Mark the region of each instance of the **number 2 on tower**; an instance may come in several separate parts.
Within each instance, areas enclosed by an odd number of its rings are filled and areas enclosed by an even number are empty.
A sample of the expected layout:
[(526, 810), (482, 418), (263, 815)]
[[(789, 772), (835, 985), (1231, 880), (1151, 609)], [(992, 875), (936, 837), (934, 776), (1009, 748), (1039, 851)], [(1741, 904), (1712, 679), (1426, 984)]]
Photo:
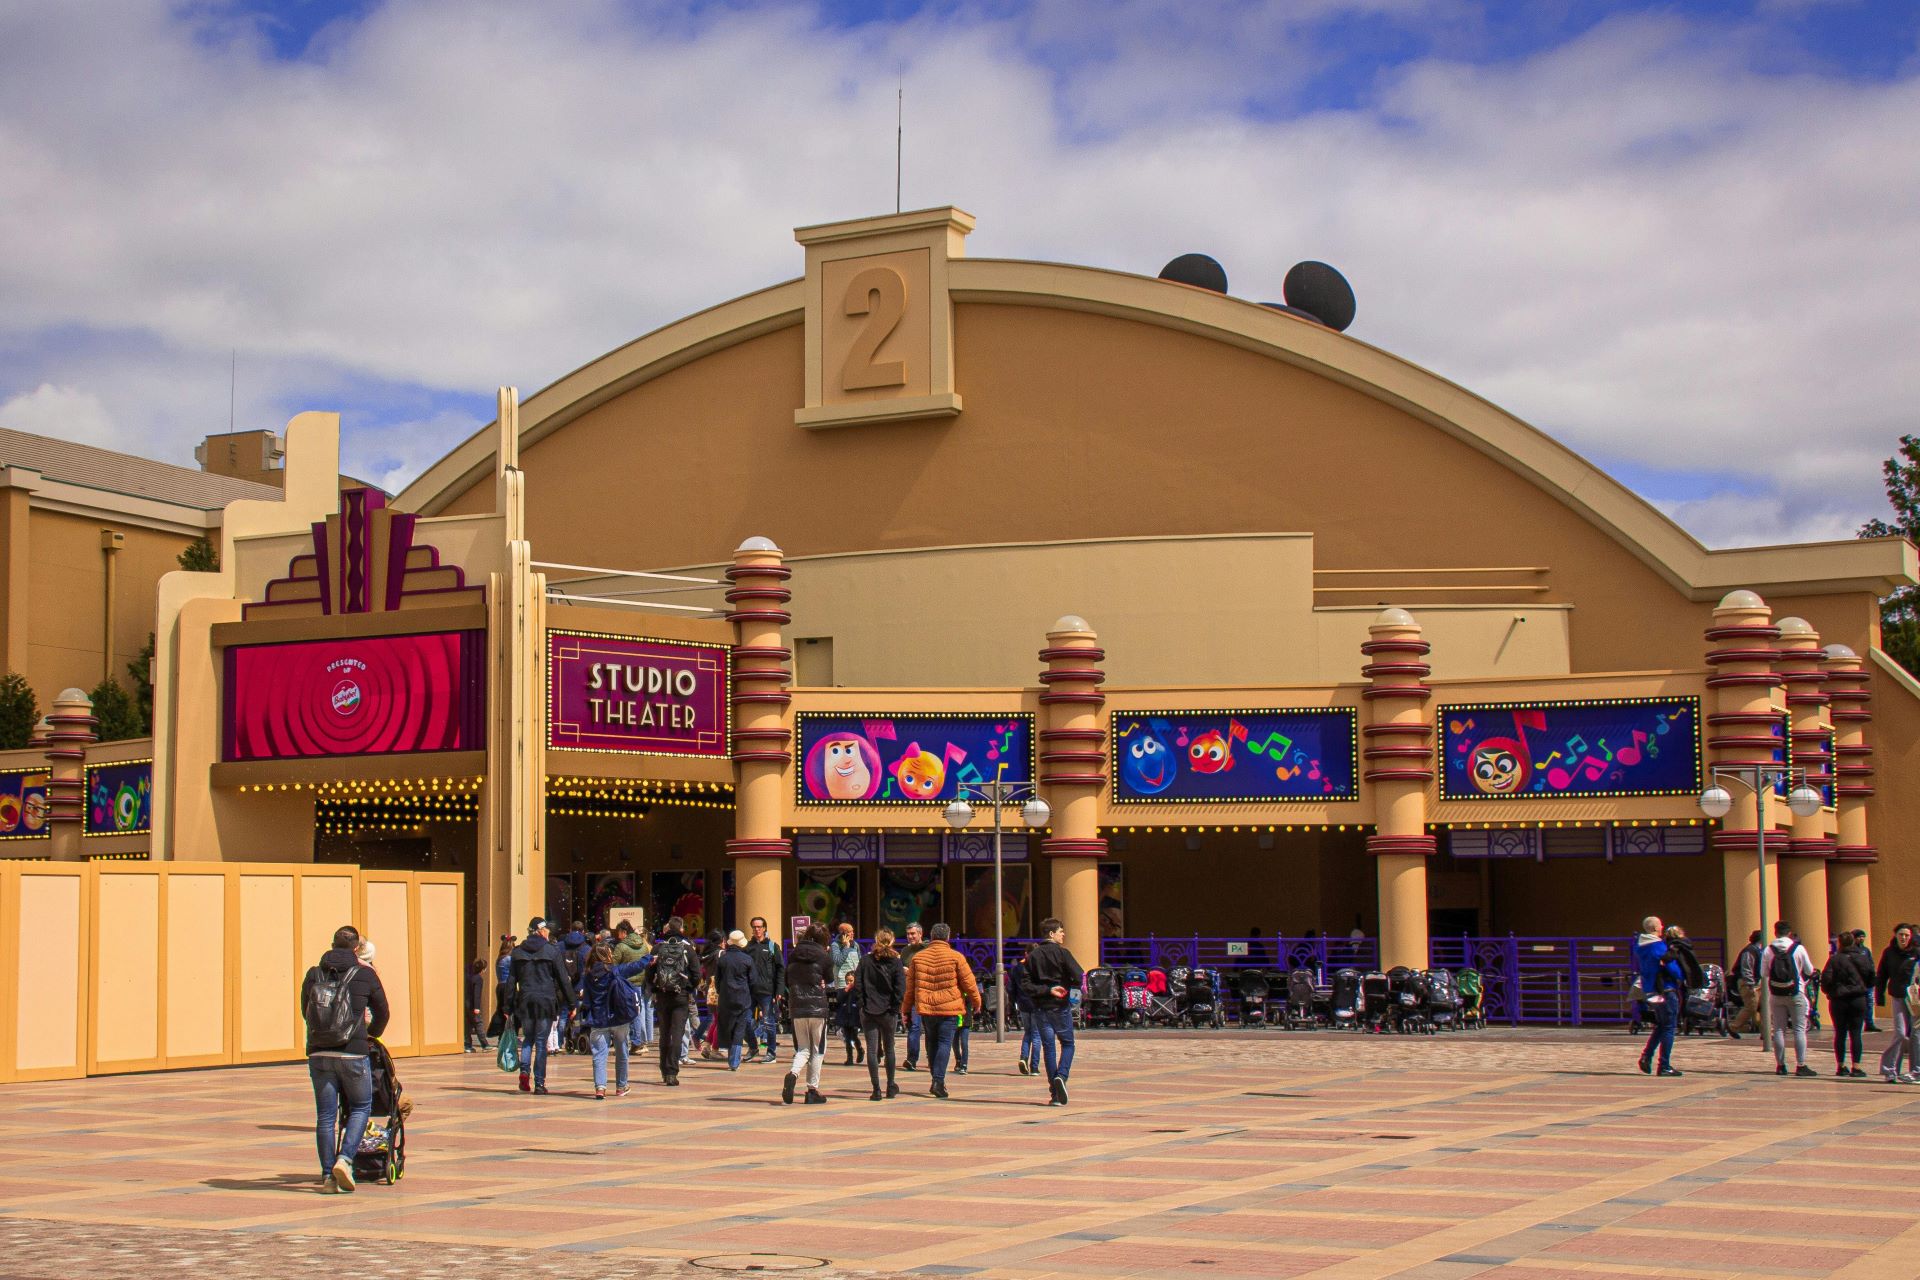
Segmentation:
[(904, 385), (906, 381), (905, 361), (876, 362), (874, 357), (879, 347), (898, 325), (905, 311), (907, 297), (905, 279), (899, 272), (887, 267), (875, 266), (860, 272), (850, 281), (843, 302), (844, 315), (869, 317), (854, 338), (843, 369), (842, 388), (848, 391)]

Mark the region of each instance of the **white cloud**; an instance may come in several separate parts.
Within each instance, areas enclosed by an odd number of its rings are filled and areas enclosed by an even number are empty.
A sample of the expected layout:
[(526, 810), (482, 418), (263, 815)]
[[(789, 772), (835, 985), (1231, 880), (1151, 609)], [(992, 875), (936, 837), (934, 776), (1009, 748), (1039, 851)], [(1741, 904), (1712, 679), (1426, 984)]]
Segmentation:
[[(225, 428), (225, 354), (240, 348), (242, 425), (276, 425), (297, 408), (347, 406), (349, 456), (392, 485), (472, 426), (440, 411), (393, 412), (383, 387), (485, 394), (504, 381), (531, 389), (662, 322), (798, 272), (791, 226), (882, 210), (892, 197), (894, 76), (907, 82), (906, 203), (956, 202), (981, 216), (974, 253), (1087, 262), (1148, 273), (1182, 250), (1214, 252), (1243, 296), (1273, 299), (1291, 262), (1315, 256), (1345, 269), (1360, 299), (1355, 335), (1431, 367), (1588, 452), (1640, 465), (1734, 473), (1768, 490), (1787, 529), (1848, 529), (1879, 507), (1878, 461), (1892, 450), (1919, 380), (1920, 154), (1910, 144), (1920, 80), (1858, 84), (1748, 71), (1739, 28), (1618, 20), (1548, 53), (1496, 66), (1428, 60), (1382, 82), (1377, 105), (1291, 118), (1242, 118), (1239, 104), (1283, 102), (1320, 57), (1294, 6), (1240, 3), (1209, 27), (1170, 25), (1161, 0), (1039, 6), (1029, 15), (974, 23), (927, 17), (889, 28), (823, 29), (805, 9), (728, 10), (639, 30), (616, 0), (537, 6), (443, 0), (388, 4), (330, 34), (311, 61), (274, 63), (245, 29), (188, 28), (164, 0), (106, 6), (41, 3), (0, 18), (0, 346), (0, 395), (51, 383), (85, 388), (112, 412), (106, 430), (177, 459), (200, 433)], [(1674, 510), (1709, 538), (1746, 538), (1711, 494)], [(61, 333), (139, 334), (137, 357), (66, 350)], [(1329, 4), (1416, 10), (1438, 23), (1471, 25), (1473, 7), (1453, 0)], [(409, 423), (361, 439), (354, 404)], [(1075, 51), (1051, 69), (1035, 56), (1064, 42)]]
[(119, 438), (115, 424), (105, 405), (94, 394), (71, 387), (43, 383), (32, 391), (17, 395), (0, 404), (0, 427), (33, 434), (58, 438), (77, 443), (109, 447)]

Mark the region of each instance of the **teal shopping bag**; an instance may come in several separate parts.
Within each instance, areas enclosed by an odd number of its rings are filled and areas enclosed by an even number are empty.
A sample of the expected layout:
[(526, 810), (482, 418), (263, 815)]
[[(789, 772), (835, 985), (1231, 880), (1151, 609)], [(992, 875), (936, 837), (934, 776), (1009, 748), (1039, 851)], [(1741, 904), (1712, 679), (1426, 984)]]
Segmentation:
[(498, 1041), (497, 1064), (503, 1072), (518, 1073), (520, 1069), (520, 1056), (518, 1039), (515, 1027), (509, 1022), (503, 1029)]

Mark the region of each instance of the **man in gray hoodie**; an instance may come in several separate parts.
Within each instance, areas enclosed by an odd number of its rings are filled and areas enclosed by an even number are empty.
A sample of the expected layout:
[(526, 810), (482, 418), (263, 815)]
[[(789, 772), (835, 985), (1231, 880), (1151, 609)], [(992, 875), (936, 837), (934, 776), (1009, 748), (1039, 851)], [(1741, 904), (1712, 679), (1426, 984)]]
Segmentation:
[(1786, 1044), (1789, 1034), (1793, 1040), (1797, 1076), (1814, 1076), (1818, 1073), (1806, 1063), (1807, 1033), (1809, 1013), (1809, 982), (1818, 976), (1805, 949), (1794, 938), (1790, 924), (1781, 920), (1773, 925), (1774, 937), (1763, 959), (1763, 978), (1766, 984), (1771, 1040), (1776, 1060), (1776, 1075), (1787, 1075)]

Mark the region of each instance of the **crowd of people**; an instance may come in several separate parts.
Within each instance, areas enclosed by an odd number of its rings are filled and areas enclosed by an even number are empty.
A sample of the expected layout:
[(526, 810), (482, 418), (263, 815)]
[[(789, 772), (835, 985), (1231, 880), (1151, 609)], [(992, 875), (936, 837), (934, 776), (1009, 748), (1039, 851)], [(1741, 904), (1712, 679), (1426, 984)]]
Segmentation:
[[(1891, 1003), (1891, 1037), (1879, 1057), (1878, 1074), (1887, 1083), (1920, 1084), (1920, 1022), (1914, 1011), (1920, 1004), (1920, 941), (1912, 924), (1901, 923), (1876, 962), (1864, 929), (1840, 933), (1826, 965), (1817, 968), (1789, 922), (1776, 921), (1769, 941), (1754, 930), (1733, 965), (1731, 1000), (1739, 1005), (1727, 1031), (1736, 1040), (1746, 1033), (1759, 1033), (1771, 1049), (1777, 1075), (1816, 1076), (1821, 1073), (1808, 1062), (1810, 1030), (1819, 1030), (1819, 996), (1826, 996), (1836, 1077), (1864, 1079), (1865, 1034), (1876, 1030), (1874, 1011)], [(1670, 1062), (1680, 1020), (1691, 992), (1706, 986), (1703, 968), (1683, 928), (1649, 915), (1632, 947), (1635, 975), (1634, 998), (1651, 1030), (1637, 1063), (1642, 1073), (1675, 1076), (1684, 1074)]]

